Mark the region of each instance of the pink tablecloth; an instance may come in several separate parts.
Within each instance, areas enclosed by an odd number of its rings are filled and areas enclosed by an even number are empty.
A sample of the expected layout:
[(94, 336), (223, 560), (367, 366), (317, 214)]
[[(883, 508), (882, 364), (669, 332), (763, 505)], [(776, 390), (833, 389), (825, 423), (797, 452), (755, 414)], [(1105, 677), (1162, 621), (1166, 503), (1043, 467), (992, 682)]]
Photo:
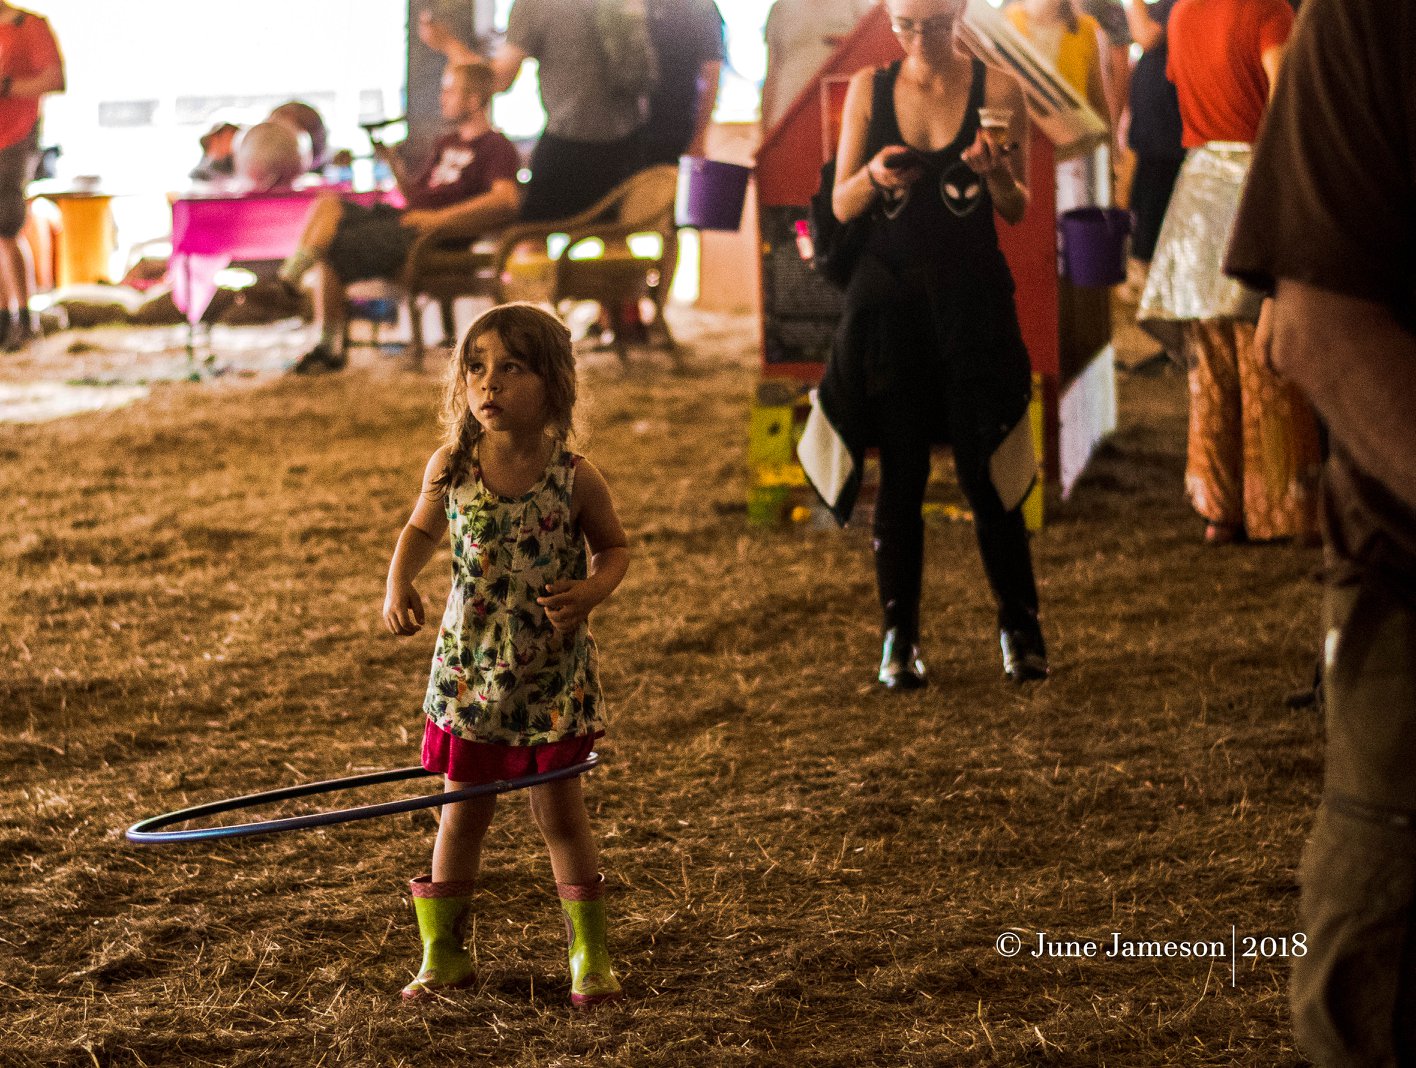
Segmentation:
[[(216, 292), (215, 274), (235, 260), (282, 260), (295, 249), (309, 211), (321, 189), (291, 193), (248, 196), (195, 196), (179, 198), (172, 202), (172, 251), (169, 268), (175, 303), (193, 325), (201, 319)], [(397, 196), (380, 190), (361, 193), (340, 193), (340, 197), (368, 205)]]

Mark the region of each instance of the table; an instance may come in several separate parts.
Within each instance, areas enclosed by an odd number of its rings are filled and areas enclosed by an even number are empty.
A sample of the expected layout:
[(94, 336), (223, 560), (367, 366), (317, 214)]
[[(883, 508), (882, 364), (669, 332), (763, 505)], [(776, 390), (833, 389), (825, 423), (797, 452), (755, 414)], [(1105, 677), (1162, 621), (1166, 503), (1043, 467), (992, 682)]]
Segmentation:
[[(250, 195), (190, 195), (172, 199), (172, 249), (168, 268), (175, 302), (193, 328), (203, 317), (217, 289), (215, 275), (235, 260), (283, 260), (295, 250), (312, 204), (327, 188), (286, 193)], [(335, 191), (342, 198), (368, 206), (381, 201), (398, 203), (394, 192), (376, 190), (364, 192)]]

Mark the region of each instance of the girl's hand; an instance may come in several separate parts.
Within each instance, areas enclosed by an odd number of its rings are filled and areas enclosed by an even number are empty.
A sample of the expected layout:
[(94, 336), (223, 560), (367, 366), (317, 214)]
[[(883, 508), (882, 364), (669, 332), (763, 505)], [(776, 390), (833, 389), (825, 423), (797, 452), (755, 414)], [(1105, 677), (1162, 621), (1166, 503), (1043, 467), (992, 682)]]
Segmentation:
[(573, 632), (588, 619), (590, 612), (598, 602), (584, 580), (561, 579), (547, 585), (545, 596), (538, 597), (536, 603), (544, 608), (547, 618), (558, 633), (569, 634)]
[(420, 595), (412, 585), (390, 585), (387, 590), (383, 614), (384, 621), (393, 634), (401, 636), (416, 634), (422, 627), (425, 621), (425, 615)]
[(890, 145), (881, 149), (866, 165), (867, 173), (874, 188), (885, 192), (887, 196), (900, 193), (907, 189), (922, 177), (923, 171), (917, 152), (903, 145)]
[(1007, 169), (1011, 155), (1016, 148), (1016, 144), (997, 145), (980, 130), (971, 146), (962, 153), (961, 157), (963, 162), (979, 175), (987, 177)]

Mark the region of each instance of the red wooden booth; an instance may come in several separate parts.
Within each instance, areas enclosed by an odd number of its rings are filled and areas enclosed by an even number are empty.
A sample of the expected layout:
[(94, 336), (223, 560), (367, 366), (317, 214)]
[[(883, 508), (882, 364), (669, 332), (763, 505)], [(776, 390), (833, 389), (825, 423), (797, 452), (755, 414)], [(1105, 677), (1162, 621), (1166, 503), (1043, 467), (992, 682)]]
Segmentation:
[[(792, 476), (792, 424), (800, 422), (804, 385), (819, 381), (841, 311), (842, 297), (813, 272), (799, 250), (797, 239), (824, 162), (835, 154), (845, 93), (850, 76), (862, 67), (882, 65), (902, 56), (882, 4), (871, 10), (798, 96), (776, 127), (765, 132), (755, 168), (762, 260), (762, 379), (753, 416), (749, 462), (755, 473), (750, 513), (755, 521), (771, 523), (796, 498), (787, 491), (802, 480)], [(1006, 62), (1021, 74), (1033, 120), (1028, 182), (1031, 200), (1026, 217), (1013, 227), (999, 221), (1000, 242), (1015, 279), (1018, 316), (1035, 375), (1034, 434), (1047, 479), (1067, 492), (1101, 437), (1115, 427), (1115, 414), (1108, 290), (1080, 290), (1059, 277), (1056, 214), (1056, 154), (1051, 133), (1078, 145), (1094, 142), (1104, 127), (1075, 95), (1061, 88), (1055, 73), (1013, 35), (1008, 42)], [(983, 29), (1005, 35), (993, 10), (984, 5)], [(1030, 525), (1041, 524), (1040, 495), (1031, 503)], [(1038, 93), (1053, 101), (1065, 92), (1066, 119)], [(974, 48), (995, 64), (1001, 57), (984, 42)]]

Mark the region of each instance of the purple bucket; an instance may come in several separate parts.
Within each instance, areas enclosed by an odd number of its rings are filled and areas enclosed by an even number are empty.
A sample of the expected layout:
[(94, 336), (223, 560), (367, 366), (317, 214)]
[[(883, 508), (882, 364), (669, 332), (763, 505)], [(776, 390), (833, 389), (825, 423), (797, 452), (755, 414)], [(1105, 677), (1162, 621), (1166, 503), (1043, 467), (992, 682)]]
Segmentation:
[(748, 167), (696, 157), (683, 157), (680, 161), (676, 208), (676, 225), (707, 230), (737, 231), (740, 226), (748, 179), (752, 171)]
[(1126, 280), (1126, 241), (1131, 229), (1130, 212), (1116, 208), (1083, 207), (1064, 212), (1060, 218), (1064, 273), (1074, 285), (1082, 287), (1104, 287), (1118, 285)]

